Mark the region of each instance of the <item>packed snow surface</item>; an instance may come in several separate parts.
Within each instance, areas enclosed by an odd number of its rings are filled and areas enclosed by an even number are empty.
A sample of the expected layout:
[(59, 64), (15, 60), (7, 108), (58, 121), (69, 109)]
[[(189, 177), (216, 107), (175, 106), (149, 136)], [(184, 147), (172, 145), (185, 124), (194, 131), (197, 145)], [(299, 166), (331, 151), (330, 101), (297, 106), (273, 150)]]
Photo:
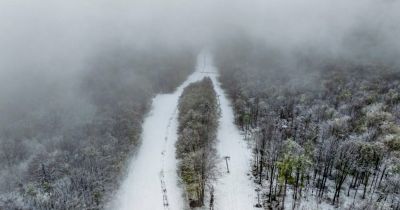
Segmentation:
[[(219, 125), (217, 150), (221, 159), (218, 163), (219, 177), (214, 185), (215, 191), (215, 210), (252, 210), (255, 203), (255, 194), (253, 190), (252, 183), (248, 176), (249, 168), (250, 152), (234, 124), (233, 111), (217, 79), (217, 72), (212, 63), (212, 58), (209, 53), (203, 52), (198, 57), (197, 67), (195, 72), (172, 94), (160, 94), (153, 99), (151, 111), (144, 121), (142, 137), (142, 144), (138, 152), (129, 165), (128, 174), (114, 200), (111, 209), (128, 210), (180, 210), (185, 209), (185, 205), (183, 189), (179, 185), (179, 179), (177, 173), (177, 161), (175, 157), (175, 143), (177, 139), (177, 108), (179, 98), (184, 88), (189, 84), (200, 80), (208, 75), (213, 81), (215, 90), (219, 96), (219, 100), (221, 108), (221, 117)], [(230, 173), (227, 173), (223, 156), (229, 156)]]
[[(216, 69), (213, 65), (212, 58), (208, 53), (205, 56), (206, 61), (205, 72), (210, 72), (210, 76), (214, 84), (214, 88), (218, 96), (221, 110), (221, 117), (219, 123), (219, 127), (217, 135), (218, 141), (217, 148), (218, 154), (221, 159), (218, 166), (220, 175), (215, 186), (215, 210), (252, 210), (257, 202), (255, 188), (251, 180), (250, 169), (251, 152), (239, 131), (234, 123), (234, 115), (233, 110), (229, 101), (221, 87), (220, 83), (217, 79), (217, 73)], [(228, 163), (229, 173), (227, 171), (226, 163), (224, 157), (229, 157)]]

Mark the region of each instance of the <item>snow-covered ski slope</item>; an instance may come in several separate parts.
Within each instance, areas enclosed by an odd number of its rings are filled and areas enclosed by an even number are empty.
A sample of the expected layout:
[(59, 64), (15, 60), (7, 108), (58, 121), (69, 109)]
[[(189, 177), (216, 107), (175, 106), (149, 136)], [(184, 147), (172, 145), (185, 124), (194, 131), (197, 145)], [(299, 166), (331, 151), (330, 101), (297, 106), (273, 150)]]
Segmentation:
[(130, 163), (127, 176), (116, 195), (114, 201), (110, 204), (110, 209), (125, 210), (181, 210), (185, 209), (183, 190), (178, 184), (177, 163), (175, 156), (175, 143), (177, 139), (177, 108), (179, 98), (184, 88), (189, 84), (200, 80), (206, 76), (211, 78), (220, 101), (222, 115), (220, 121), (218, 135), (218, 143), (217, 147), (220, 157), (229, 156), (230, 174), (226, 173), (225, 162), (221, 159), (218, 166), (220, 173), (215, 188), (215, 210), (252, 210), (255, 200), (252, 184), (247, 175), (249, 168), (250, 152), (233, 122), (233, 111), (217, 79), (217, 72), (212, 63), (212, 58), (210, 54), (204, 51), (198, 57), (196, 70), (173, 94), (160, 94), (153, 99), (151, 111), (144, 121), (142, 137), (142, 144), (137, 154)]
[[(175, 143), (177, 139), (177, 107), (179, 98), (184, 88), (191, 83), (202, 79), (205, 75), (199, 72), (201, 68), (197, 67), (197, 71), (190, 75), (186, 81), (172, 94), (159, 94), (153, 99), (151, 111), (144, 121), (142, 137), (142, 143), (137, 154), (132, 160), (129, 166), (127, 178), (123, 182), (120, 189), (109, 209), (130, 210), (179, 210), (184, 208), (183, 193), (182, 189), (178, 186), (177, 165), (177, 161), (175, 157)], [(168, 202), (168, 207), (163, 206), (165, 202)], [(162, 191), (165, 185), (166, 192)]]
[[(251, 151), (247, 148), (247, 144), (234, 123), (234, 114), (230, 102), (222, 89), (217, 77), (217, 71), (213, 64), (212, 57), (208, 54), (205, 55), (206, 65), (203, 72), (215, 72), (207, 76), (210, 76), (214, 84), (214, 88), (218, 96), (221, 110), (221, 117), (219, 123), (219, 127), (217, 135), (218, 141), (217, 150), (221, 160), (219, 163), (218, 167), (220, 174), (214, 187), (215, 189), (215, 210), (248, 210), (257, 209), (253, 207), (256, 203), (256, 194), (254, 185), (249, 176), (250, 170)], [(231, 157), (228, 161), (229, 173), (227, 173), (226, 163), (224, 159), (227, 156)]]

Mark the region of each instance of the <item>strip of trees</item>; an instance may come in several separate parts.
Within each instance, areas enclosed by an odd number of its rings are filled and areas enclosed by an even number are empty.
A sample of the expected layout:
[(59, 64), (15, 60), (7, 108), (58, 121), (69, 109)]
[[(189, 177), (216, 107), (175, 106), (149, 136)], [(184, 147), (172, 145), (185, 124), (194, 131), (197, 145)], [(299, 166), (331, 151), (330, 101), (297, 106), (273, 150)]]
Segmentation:
[(206, 77), (201, 81), (188, 85), (184, 90), (179, 101), (179, 117), (178, 140), (176, 144), (176, 155), (179, 161), (178, 166), (178, 173), (184, 184), (188, 201), (191, 208), (204, 206), (204, 200), (207, 187), (210, 187), (210, 181), (214, 176), (216, 157), (216, 150), (215, 148), (219, 114), (216, 94), (213, 87), (213, 84), (210, 78)]
[(360, 209), (400, 209), (400, 80), (400, 72), (391, 66), (356, 63), (347, 60), (333, 60), (322, 57), (317, 54), (297, 52), (296, 56), (288, 56), (281, 52), (269, 49), (259, 43), (237, 40), (236, 45), (225, 45), (216, 50), (216, 63), (221, 72), (220, 80), (233, 102), (238, 127), (250, 135), (254, 153), (253, 166), (254, 181), (261, 186), (264, 197), (264, 207), (271, 209), (301, 209), (304, 204), (324, 202), (341, 208)]

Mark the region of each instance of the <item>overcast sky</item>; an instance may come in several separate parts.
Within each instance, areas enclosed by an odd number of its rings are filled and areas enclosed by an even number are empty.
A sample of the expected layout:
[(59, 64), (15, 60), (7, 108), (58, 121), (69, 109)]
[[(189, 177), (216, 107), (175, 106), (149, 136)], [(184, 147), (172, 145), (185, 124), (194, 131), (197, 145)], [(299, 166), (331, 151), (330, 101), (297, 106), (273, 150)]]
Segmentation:
[(314, 48), (329, 54), (349, 56), (360, 53), (397, 60), (396, 56), (400, 48), (400, 2), (395, 0), (224, 0), (204, 0), (200, 1), (188, 0), (71, 0), (67, 1), (57, 0), (1, 0), (0, 6), (0, 104), (6, 102), (9, 96), (15, 97), (20, 89), (37, 87), (38, 83), (51, 85), (55, 83), (60, 86), (63, 80), (67, 86), (74, 86), (80, 72), (85, 70), (85, 64), (90, 57), (113, 46), (122, 46), (140, 49), (160, 46), (173, 48), (190, 47), (201, 47), (228, 40), (237, 33), (244, 33), (250, 37), (262, 40), (266, 45), (284, 50)]

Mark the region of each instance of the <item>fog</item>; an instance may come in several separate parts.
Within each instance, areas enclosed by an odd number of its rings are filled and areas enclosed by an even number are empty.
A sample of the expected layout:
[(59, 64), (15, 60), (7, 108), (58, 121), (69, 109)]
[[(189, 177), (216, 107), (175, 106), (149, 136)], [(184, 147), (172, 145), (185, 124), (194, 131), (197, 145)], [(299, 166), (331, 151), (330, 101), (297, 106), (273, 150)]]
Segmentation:
[[(109, 109), (105, 104), (118, 104), (118, 98), (106, 98), (106, 94), (132, 94), (128, 104), (143, 102), (137, 106), (144, 113), (151, 97), (158, 92), (168, 91), (183, 79), (180, 77), (157, 86), (142, 78), (148, 76), (153, 83), (162, 83), (163, 78), (156, 75), (166, 66), (165, 75), (175, 75), (174, 68), (188, 68), (180, 70), (183, 78), (190, 72), (191, 57), (205, 47), (216, 49), (223, 45), (236, 45), (238, 40), (245, 40), (263, 45), (268, 49), (275, 50), (287, 55), (282, 62), (291, 63), (291, 59), (298, 52), (315, 54), (330, 58), (344, 58), (358, 62), (383, 63), (396, 68), (399, 64), (400, 46), (400, 1), (394, 0), (252, 0), (205, 0), (201, 1), (173, 0), (166, 1), (160, 0), (72, 0), (68, 1), (54, 0), (0, 0), (0, 141), (8, 141), (47, 138), (86, 124), (96, 119), (97, 113)], [(18, 160), (27, 164), (39, 151), (31, 151)], [(9, 177), (6, 169), (0, 173), (0, 186), (5, 186)], [(51, 115), (56, 115), (51, 127), (45, 126)], [(134, 69), (134, 73), (122, 73), (116, 69)], [(45, 145), (53, 140), (37, 140)], [(13, 185), (9, 184), (7, 189), (12, 191)], [(19, 178), (17, 182), (21, 183), (24, 178)], [(25, 173), (23, 166), (19, 173)], [(117, 88), (116, 84), (125, 85)], [(31, 140), (33, 146), (37, 141)], [(103, 100), (114, 100), (107, 103)], [(88, 81), (92, 82), (88, 88)]]
[(148, 1), (131, 1), (125, 0), (111, 1), (99, 0), (77, 1), (41, 1), (27, 0), (19, 1), (1, 0), (0, 17), (1, 70), (2, 79), (20, 74), (30, 77), (30, 74), (42, 74), (52, 77), (68, 75), (81, 71), (86, 60), (98, 52), (113, 46), (126, 46), (137, 49), (150, 48), (157, 44), (173, 48), (193, 46), (200, 48), (206, 45), (214, 45), (219, 42), (228, 40), (239, 33), (255, 39), (260, 39), (273, 47), (288, 50), (305, 47), (311, 47), (325, 53), (348, 55), (362, 53), (377, 57), (391, 57), (399, 51), (400, 17), (400, 2), (393, 0), (357, 0), (351, 1), (339, 0), (334, 2), (326, 0), (273, 0), (261, 1), (257, 0), (247, 1), (240, 0), (194, 1), (175, 0), (171, 1), (152, 0)]

